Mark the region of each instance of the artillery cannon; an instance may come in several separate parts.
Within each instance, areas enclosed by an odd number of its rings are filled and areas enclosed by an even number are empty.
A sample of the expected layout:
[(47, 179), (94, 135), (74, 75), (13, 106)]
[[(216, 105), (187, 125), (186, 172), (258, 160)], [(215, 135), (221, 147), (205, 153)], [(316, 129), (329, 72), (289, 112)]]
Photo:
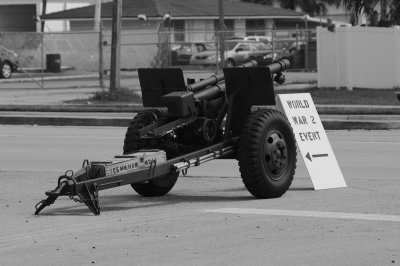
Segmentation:
[(188, 168), (219, 158), (234, 158), (238, 160), (243, 183), (251, 194), (258, 198), (270, 198), (279, 197), (287, 191), (292, 182), (296, 167), (296, 143), (290, 124), (282, 113), (274, 108), (275, 100), (273, 81), (284, 83), (282, 72), (291, 64), (286, 58), (267, 66), (258, 67), (258, 62), (254, 60), (239, 67), (223, 69), (223, 74), (215, 75), (195, 83), (191, 79), (185, 84), (182, 69), (139, 69), (138, 73), (142, 91), (143, 105), (148, 108), (134, 117), (127, 129), (123, 146), (123, 154), (106, 161), (96, 162), (85, 160), (81, 169), (75, 172), (68, 171), (58, 179), (58, 184), (55, 189), (46, 192), (47, 198), (37, 203), (35, 214), (52, 204), (60, 196), (67, 196), (85, 204), (96, 215), (101, 214), (97, 191), (130, 184), (138, 194), (148, 197), (165, 195), (172, 189), (176, 182), (180, 172), (186, 173)]

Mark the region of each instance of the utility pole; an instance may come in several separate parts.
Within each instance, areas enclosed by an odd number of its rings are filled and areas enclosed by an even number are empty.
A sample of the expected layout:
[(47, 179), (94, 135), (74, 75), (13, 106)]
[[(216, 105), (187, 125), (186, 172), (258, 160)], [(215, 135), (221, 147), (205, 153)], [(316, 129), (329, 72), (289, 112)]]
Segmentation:
[(103, 34), (101, 24), (101, 16), (102, 0), (96, 0), (95, 4), (95, 8), (94, 31), (99, 33), (99, 42), (98, 46), (99, 50), (99, 84), (102, 89), (104, 88), (104, 79), (103, 74), (104, 70), (103, 63), (104, 63), (103, 58)]
[(224, 67), (225, 65), (225, 34), (224, 15), (223, 0), (219, 0), (219, 37), (219, 49), (221, 61), (221, 67)]
[[(47, 0), (42, 0), (42, 15), (43, 17), (46, 13), (47, 7)], [(45, 24), (45, 20), (41, 20), (41, 32), (44, 32)]]
[(121, 32), (122, 20), (121, 22), (122, 14), (122, 0), (113, 0), (113, 10), (112, 33), (112, 44), (111, 49), (110, 82), (110, 98), (114, 98), (116, 96), (116, 92), (120, 87), (120, 71), (121, 49)]
[(101, 5), (102, 1), (100, 0), (96, 0), (95, 7), (94, 30), (95, 32), (99, 32), (100, 30), (101, 14)]

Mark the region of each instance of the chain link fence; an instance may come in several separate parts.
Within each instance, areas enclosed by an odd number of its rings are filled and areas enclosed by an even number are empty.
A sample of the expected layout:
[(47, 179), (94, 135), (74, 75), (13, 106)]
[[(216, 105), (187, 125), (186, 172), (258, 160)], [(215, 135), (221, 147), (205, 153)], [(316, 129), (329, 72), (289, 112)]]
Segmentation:
[(59, 54), (61, 58), (61, 64), (62, 68), (67, 68), (74, 69), (78, 71), (97, 71), (98, 67), (99, 49), (99, 34), (95, 32), (81, 32), (77, 33), (0, 33), (0, 45), (14, 52), (18, 55), (18, 64), (21, 70), (27, 70), (50, 71), (46, 67), (46, 55), (51, 54)]
[[(244, 38), (260, 41), (265, 46), (256, 48), (251, 47), (251, 51), (259, 49), (265, 55), (271, 55), (271, 60), (284, 56), (292, 58), (292, 69), (312, 71), (316, 69), (316, 30), (306, 30), (302, 29), (253, 32), (254, 36), (246, 36), (246, 31), (217, 32), (213, 31), (201, 32), (172, 32), (169, 27), (164, 26), (145, 31), (131, 30), (123, 30), (121, 38), (121, 70), (135, 70), (139, 68), (182, 67), (183, 69), (200, 70), (206, 69), (212, 71), (227, 65), (231, 55), (246, 54), (247, 47), (236, 47), (237, 50), (233, 50), (232, 43), (242, 42)], [(99, 75), (100, 72), (105, 73), (110, 70), (111, 48), (111, 30), (102, 30), (102, 32), (72, 32), (50, 33), (0, 33), (0, 47), (4, 47), (18, 55), (16, 59), (19, 69), (13, 76), (29, 78), (47, 76), (56, 73), (60, 75), (77, 75), (86, 74)], [(176, 41), (177, 34), (190, 36), (184, 39), (193, 39), (193, 41)], [(222, 43), (225, 47), (225, 62), (221, 62), (220, 49)], [(251, 56), (245, 56), (235, 63), (251, 59)], [(8, 57), (4, 53), (1, 57)], [(222, 37), (225, 42), (220, 42)]]
[[(208, 32), (194, 32), (197, 36), (202, 35), (208, 40), (204, 41), (184, 42), (173, 42), (170, 44), (171, 50), (169, 51), (171, 60), (171, 65), (179, 66), (190, 69), (219, 68), (226, 66), (238, 65), (252, 59), (262, 56), (272, 61), (284, 57), (289, 57), (292, 62), (292, 69), (302, 71), (315, 71), (317, 67), (316, 62), (316, 30), (293, 29), (295, 30), (284, 30), (258, 31), (253, 31), (251, 36), (246, 36), (246, 31)], [(221, 62), (221, 45), (224, 45), (225, 57), (224, 55), (225, 62)], [(254, 46), (250, 42), (255, 42)], [(262, 46), (257, 44), (262, 42)]]

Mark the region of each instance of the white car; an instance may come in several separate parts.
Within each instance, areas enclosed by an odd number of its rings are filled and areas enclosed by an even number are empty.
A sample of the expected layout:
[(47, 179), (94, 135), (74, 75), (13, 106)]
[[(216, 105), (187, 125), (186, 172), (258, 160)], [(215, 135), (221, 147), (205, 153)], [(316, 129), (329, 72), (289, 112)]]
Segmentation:
[(264, 43), (265, 44), (268, 46), (273, 46), (271, 45), (272, 41), (272, 37), (268, 36), (248, 36), (244, 37), (244, 40), (250, 40)]
[[(226, 41), (225, 60), (225, 67), (234, 67), (236, 66), (257, 58), (271, 59), (271, 63), (275, 59), (276, 55), (272, 54), (272, 51), (265, 44), (261, 42), (238, 39), (239, 40), (230, 40)], [(217, 58), (217, 51), (203, 51), (195, 54), (191, 56), (190, 61), (190, 65), (215, 65), (221, 61), (220, 57)]]

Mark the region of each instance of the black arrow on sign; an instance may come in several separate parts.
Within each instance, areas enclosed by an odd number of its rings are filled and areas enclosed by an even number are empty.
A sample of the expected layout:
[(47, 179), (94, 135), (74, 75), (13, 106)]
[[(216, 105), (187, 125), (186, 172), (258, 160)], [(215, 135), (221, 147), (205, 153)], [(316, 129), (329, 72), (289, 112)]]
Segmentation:
[(305, 157), (311, 161), (312, 163), (312, 158), (327, 157), (328, 157), (328, 154), (324, 153), (326, 154), (318, 154), (310, 155), (310, 153), (308, 152)]

